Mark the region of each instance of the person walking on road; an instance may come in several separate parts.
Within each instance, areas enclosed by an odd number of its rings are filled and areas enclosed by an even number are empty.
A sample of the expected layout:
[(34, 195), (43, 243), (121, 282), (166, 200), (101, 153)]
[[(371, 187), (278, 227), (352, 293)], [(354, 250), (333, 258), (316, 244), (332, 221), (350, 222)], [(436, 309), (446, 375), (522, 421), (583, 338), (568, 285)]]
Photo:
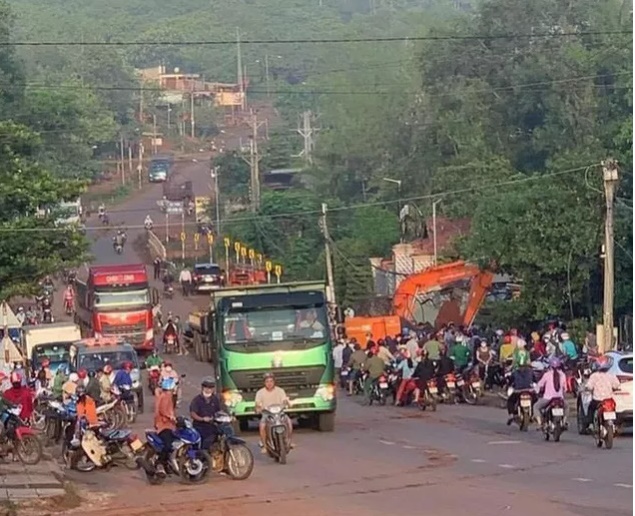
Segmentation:
[(179, 278), (179, 282), (181, 283), (183, 296), (186, 297), (188, 296), (191, 290), (192, 278), (191, 272), (185, 266), (180, 273)]
[(154, 279), (156, 280), (160, 279), (161, 275), (161, 259), (158, 257), (156, 257), (153, 262)]
[(174, 319), (174, 325), (176, 329), (177, 335), (177, 340), (179, 348), (179, 355), (189, 355), (189, 352), (185, 346), (183, 338), (183, 324), (178, 314)]

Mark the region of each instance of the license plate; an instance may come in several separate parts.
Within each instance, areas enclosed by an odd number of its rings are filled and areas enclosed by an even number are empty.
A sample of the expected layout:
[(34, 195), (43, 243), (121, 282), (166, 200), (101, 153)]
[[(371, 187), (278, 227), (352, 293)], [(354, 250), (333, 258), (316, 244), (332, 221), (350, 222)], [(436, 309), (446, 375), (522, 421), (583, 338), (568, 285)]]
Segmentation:
[(388, 384), (385, 382), (383, 382), (379, 384), (379, 386), (381, 389), (385, 389), (388, 388)]
[(458, 386), (463, 386), (465, 382), (462, 380), (458, 380), (457, 383)]
[(456, 387), (456, 386), (455, 382), (447, 382), (447, 387), (451, 389)]
[(478, 389), (480, 388), (480, 382), (472, 382), (472, 384), (471, 384), (473, 388)]
[(138, 451), (143, 447), (143, 443), (138, 439), (133, 440), (130, 445), (133, 452), (137, 452)]
[(552, 411), (552, 415), (557, 416), (564, 416), (564, 409), (562, 408), (553, 408)]
[(531, 400), (521, 400), (520, 402), (520, 406), (524, 408), (530, 407), (531, 405)]
[(437, 387), (430, 387), (429, 390), (430, 393), (433, 394), (437, 394), (438, 392), (438, 391)]
[(603, 414), (603, 418), (606, 420), (615, 420), (616, 418), (616, 413), (614, 412), (604, 412)]
[(347, 371), (343, 371), (339, 374), (341, 374), (341, 376), (348, 376), (349, 372)]

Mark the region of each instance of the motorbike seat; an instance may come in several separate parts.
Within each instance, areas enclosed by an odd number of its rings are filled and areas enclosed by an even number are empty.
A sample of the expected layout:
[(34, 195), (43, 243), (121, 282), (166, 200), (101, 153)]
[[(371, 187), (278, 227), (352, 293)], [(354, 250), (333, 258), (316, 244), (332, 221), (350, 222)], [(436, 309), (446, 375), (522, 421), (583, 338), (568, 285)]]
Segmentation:
[(129, 429), (107, 430), (103, 428), (100, 429), (100, 434), (105, 438), (112, 441), (123, 441), (127, 439), (131, 435), (132, 431)]

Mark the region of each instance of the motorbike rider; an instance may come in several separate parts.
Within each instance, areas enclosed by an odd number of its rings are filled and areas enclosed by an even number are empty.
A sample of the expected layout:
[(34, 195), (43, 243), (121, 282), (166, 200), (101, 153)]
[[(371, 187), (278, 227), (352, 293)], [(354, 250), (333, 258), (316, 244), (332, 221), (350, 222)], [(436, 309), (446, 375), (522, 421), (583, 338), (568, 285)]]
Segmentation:
[(348, 394), (349, 396), (353, 394), (353, 388), (354, 384), (358, 379), (362, 372), (362, 367), (366, 358), (366, 353), (361, 347), (359, 343), (355, 342), (354, 346), (354, 350), (350, 357), (347, 365), (350, 369), (349, 377), (348, 382)]
[(98, 215), (100, 219), (104, 217), (106, 213), (106, 209), (104, 204), (102, 203), (101, 203), (98, 208)]
[(167, 322), (163, 330), (163, 339), (164, 351), (167, 352), (168, 350), (166, 349), (167, 339), (168, 336), (172, 336), (175, 340), (176, 345), (178, 349), (179, 340), (178, 335), (178, 330), (173, 318), (169, 314)]
[(455, 338), (455, 343), (450, 350), (450, 357), (453, 361), (456, 369), (460, 374), (469, 365), (471, 356), (471, 351), (466, 341), (460, 333)]
[(396, 370), (401, 376), (401, 380), (395, 396), (395, 405), (403, 405), (404, 401), (403, 397), (406, 392), (412, 389), (410, 386), (414, 383), (413, 376), (415, 369), (415, 365), (407, 350), (404, 349), (404, 352), (397, 366)]
[(445, 376), (449, 374), (454, 372), (454, 363), (451, 359), (446, 353), (445, 349), (442, 349), (440, 355), (437, 365), (436, 371), (438, 390), (439, 394), (443, 394), (445, 391), (447, 386), (446, 385)]
[(378, 356), (384, 363), (387, 366), (396, 359), (387, 346), (384, 339), (379, 339), (377, 343), (377, 350), (376, 352)]
[(88, 381), (88, 374), (87, 370), (82, 368), (77, 372), (79, 380), (78, 381), (78, 385), (83, 385), (84, 387), (87, 385)]
[(144, 222), (144, 227), (147, 229), (152, 229), (153, 225), (153, 222), (149, 214), (148, 214), (145, 219)]
[(113, 247), (119, 247), (119, 246), (123, 248), (124, 245), (126, 240), (124, 235), (120, 229), (117, 234), (113, 239)]
[(218, 412), (224, 409), (223, 404), (218, 396), (215, 392), (215, 379), (209, 376), (202, 379), (201, 386), (201, 393), (194, 397), (190, 404), (190, 416), (193, 422), (194, 427), (201, 435), (203, 449), (209, 449), (213, 443), (216, 436), (216, 426), (213, 421), (214, 415)]
[(112, 397), (112, 391), (111, 393), (112, 386), (111, 377), (112, 371), (112, 367), (110, 364), (106, 364), (103, 368), (103, 374), (99, 377), (100, 393), (100, 398), (103, 403), (107, 403), (111, 401)]
[(99, 368), (94, 372), (89, 373), (89, 377), (88, 381), (86, 385), (86, 393), (97, 403), (101, 403), (101, 391), (100, 380), (103, 375), (103, 368)]
[(531, 363), (530, 355), (526, 348), (526, 341), (521, 338), (517, 338), (516, 343), (516, 348), (512, 355), (512, 369), (527, 366)]
[(491, 386), (491, 376), (490, 367), (493, 362), (493, 357), (492, 352), (486, 340), (480, 340), (477, 345), (476, 356), (476, 360), (478, 364), (479, 376), (484, 383), (484, 387), (487, 388)]
[(159, 367), (163, 364), (163, 359), (159, 356), (157, 348), (153, 348), (152, 352), (147, 358), (145, 361), (146, 368), (149, 369), (153, 367)]
[(68, 308), (69, 306), (72, 311), (72, 309), (74, 305), (74, 290), (71, 285), (68, 285), (65, 290), (64, 293), (64, 298), (65, 310), (67, 306)]
[[(550, 361), (548, 369), (543, 375), (536, 386), (535, 389), (538, 394), (543, 390), (542, 397), (533, 405), (533, 413), (539, 427), (542, 427), (542, 411), (547, 408), (553, 399), (561, 399), (564, 401), (566, 381), (565, 373), (561, 369), (561, 360), (554, 356)], [(568, 413), (568, 408), (566, 403), (564, 403), (564, 416), (565, 428), (567, 424), (566, 420)]]
[(363, 364), (362, 369), (368, 373), (368, 374), (364, 383), (364, 404), (369, 404), (372, 389), (374, 385), (384, 373), (385, 369), (385, 363), (376, 352), (369, 351), (366, 359)]
[(584, 389), (592, 393), (592, 399), (589, 405), (588, 413), (590, 421), (593, 421), (595, 412), (603, 400), (613, 398), (613, 391), (620, 390), (620, 383), (617, 377), (613, 374), (608, 372), (611, 366), (611, 361), (605, 356), (599, 356), (592, 364), (593, 372), (584, 386)]
[(174, 381), (174, 387), (172, 390), (175, 395), (176, 393), (177, 404), (179, 400), (180, 402), (182, 392), (179, 380), (179, 375), (176, 370), (174, 370), (172, 362), (166, 361), (163, 362), (163, 367), (160, 374), (161, 379), (166, 378), (172, 378)]
[(116, 373), (112, 383), (115, 386), (121, 390), (126, 386), (131, 389), (133, 381), (132, 383), (131, 373), (133, 366), (131, 362), (125, 361), (122, 366)]
[(511, 379), (511, 387), (514, 391), (508, 396), (507, 403), (508, 417), (507, 425), (509, 426), (513, 421), (516, 413), (521, 391), (531, 391), (532, 399), (532, 403), (534, 402), (535, 394), (533, 387), (533, 377), (532, 370), (528, 363), (527, 364), (520, 366), (513, 371)]
[(77, 401), (76, 406), (77, 414), (78, 418), (85, 418), (89, 426), (94, 427), (100, 424), (97, 416), (95, 400), (87, 394), (87, 390), (83, 385), (79, 385), (76, 390)]
[[(255, 397), (255, 410), (257, 414), (262, 413), (263, 409), (266, 410), (275, 405), (282, 406), (286, 408), (290, 406), (290, 402), (285, 391), (281, 388), (275, 385), (275, 376), (271, 373), (264, 374), (264, 387), (258, 390)], [(259, 445), (263, 454), (266, 454), (266, 417), (263, 415), (259, 423), (259, 429), (260, 441)], [(286, 418), (289, 443), (291, 448), (295, 447), (291, 443), (293, 428), (290, 418)]]
[(433, 361), (429, 357), (428, 352), (424, 347), (420, 352), (420, 359), (413, 373), (413, 377), (417, 382), (417, 388), (415, 391), (415, 403), (419, 403), (418, 402), (422, 392), (426, 392), (428, 388), (427, 382), (433, 378), (435, 374), (435, 366)]
[(5, 391), (2, 395), (6, 401), (14, 405), (20, 405), (21, 407), (20, 418), (25, 421), (28, 421), (31, 417), (33, 413), (33, 396), (30, 389), (23, 384), (19, 375), (15, 371), (10, 374), (11, 387)]
[(39, 380), (40, 384), (43, 389), (48, 389), (51, 384), (51, 380), (53, 379), (53, 375), (50, 369), (50, 361), (46, 358), (42, 360), (40, 369), (35, 377)]
[(560, 348), (564, 357), (566, 361), (566, 365), (571, 367), (575, 365), (578, 359), (578, 350), (575, 344), (570, 337), (569, 333), (563, 332), (560, 337), (562, 342)]
[(53, 380), (53, 388), (52, 386), (53, 393), (56, 398), (63, 398), (63, 387), (68, 379), (67, 367), (61, 366), (57, 370)]
[(505, 367), (506, 363), (511, 360), (515, 349), (514, 345), (512, 343), (512, 339), (510, 335), (504, 335), (503, 338), (502, 343), (499, 348), (499, 361), (502, 367)]
[(157, 397), (155, 405), (154, 424), (155, 429), (163, 443), (163, 447), (159, 455), (159, 461), (157, 465), (157, 474), (164, 476), (165, 472), (164, 466), (169, 459), (173, 440), (173, 433), (176, 429), (176, 418), (173, 403), (173, 390), (176, 386), (173, 378), (163, 378), (160, 383), (160, 392)]
[(74, 372), (69, 375), (68, 379), (62, 387), (62, 398), (64, 403), (70, 402), (71, 398), (75, 396), (77, 387), (79, 382), (79, 377), (77, 373)]

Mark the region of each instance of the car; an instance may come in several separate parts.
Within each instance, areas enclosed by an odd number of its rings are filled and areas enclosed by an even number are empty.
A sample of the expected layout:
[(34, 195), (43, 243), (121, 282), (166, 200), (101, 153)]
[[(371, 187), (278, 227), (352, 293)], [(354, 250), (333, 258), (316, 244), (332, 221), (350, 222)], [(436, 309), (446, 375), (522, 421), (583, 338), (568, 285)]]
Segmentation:
[[(633, 352), (626, 353), (617, 351), (611, 351), (604, 354), (610, 362), (610, 367), (608, 371), (616, 376), (620, 382), (621, 386), (620, 390), (614, 393), (614, 399), (616, 403), (616, 424), (619, 430), (633, 425)], [(578, 431), (581, 435), (587, 433), (588, 429), (592, 422), (587, 411), (590, 400), (590, 394), (586, 392), (582, 391), (578, 394), (577, 401), (577, 421)]]
[(195, 292), (201, 292), (215, 290), (224, 286), (225, 279), (224, 274), (219, 265), (212, 263), (202, 263), (200, 264), (195, 264), (192, 275), (193, 283), (193, 288)]

